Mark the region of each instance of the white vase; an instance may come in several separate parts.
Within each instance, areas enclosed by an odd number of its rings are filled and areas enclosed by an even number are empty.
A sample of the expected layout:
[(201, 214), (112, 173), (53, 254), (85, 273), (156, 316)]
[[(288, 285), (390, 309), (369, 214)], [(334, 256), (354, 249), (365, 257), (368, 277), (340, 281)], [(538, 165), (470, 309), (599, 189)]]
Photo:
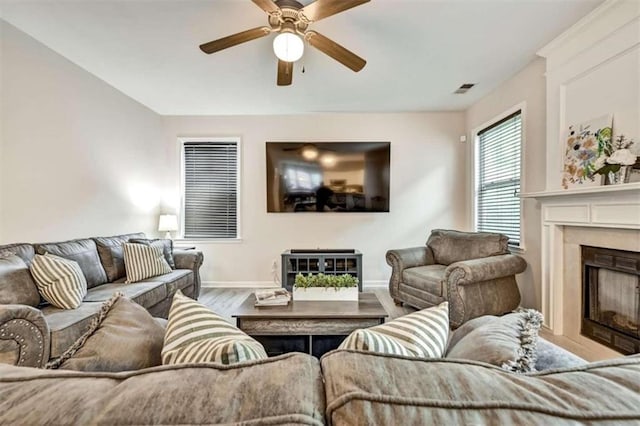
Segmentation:
[(316, 287), (300, 288), (293, 286), (293, 301), (358, 301), (359, 292), (358, 287), (340, 288), (332, 288)]

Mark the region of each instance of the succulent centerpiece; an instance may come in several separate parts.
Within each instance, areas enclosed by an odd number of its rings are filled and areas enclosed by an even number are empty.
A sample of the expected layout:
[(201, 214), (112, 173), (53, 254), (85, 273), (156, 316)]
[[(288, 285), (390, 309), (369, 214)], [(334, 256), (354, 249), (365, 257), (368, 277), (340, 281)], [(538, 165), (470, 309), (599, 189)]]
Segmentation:
[(348, 274), (338, 275), (330, 275), (319, 273), (306, 275), (300, 274), (296, 275), (293, 290), (293, 299), (300, 301), (357, 301), (359, 292), (358, 289), (358, 279)]

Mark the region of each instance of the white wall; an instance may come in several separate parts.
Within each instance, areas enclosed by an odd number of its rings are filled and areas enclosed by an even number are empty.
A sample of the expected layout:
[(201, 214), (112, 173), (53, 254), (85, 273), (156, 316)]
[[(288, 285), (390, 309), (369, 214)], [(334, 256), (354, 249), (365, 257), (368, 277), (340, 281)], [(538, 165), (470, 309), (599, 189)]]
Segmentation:
[[(242, 241), (238, 243), (200, 243), (196, 246), (204, 252), (203, 280), (212, 284), (256, 285), (272, 283), (272, 262), (280, 259), (281, 252), (290, 248), (355, 248), (364, 252), (364, 284), (385, 284), (391, 272), (383, 257), (388, 249), (423, 245), (431, 229), (438, 227), (463, 229), (467, 225), (466, 172), (464, 166), (466, 146), (458, 142), (459, 136), (465, 132), (464, 113), (413, 113), (408, 114), (323, 114), (288, 116), (164, 117), (166, 150), (169, 160), (168, 164), (167, 199), (177, 199), (180, 166), (177, 137), (202, 136), (240, 136), (242, 141), (241, 210)], [(266, 212), (266, 174), (265, 141), (319, 141), (391, 141), (391, 204), (389, 213), (347, 214), (324, 214), (320, 213), (288, 214)]]
[[(634, 151), (640, 155), (640, 1), (608, 0), (541, 50), (539, 54), (546, 58), (547, 92), (547, 190), (561, 189), (563, 163), (566, 147), (567, 130), (569, 126), (579, 124), (609, 114), (613, 115), (613, 135), (623, 134), (637, 142)], [(597, 181), (586, 185), (599, 185)]]
[(139, 231), (154, 231), (157, 227), (160, 191), (159, 187), (165, 173), (165, 154), (160, 116), (131, 99), (0, 19), (1, 41), (1, 102), (2, 144), (0, 154), (0, 242), (41, 241)]
[[(522, 160), (523, 164), (522, 193), (544, 190), (546, 163), (545, 151), (546, 143), (546, 111), (545, 60), (540, 58), (535, 60), (511, 79), (469, 108), (466, 112), (466, 123), (469, 140), (473, 142), (473, 132), (479, 130), (480, 127), (501, 116), (508, 110), (523, 102), (524, 110), (523, 122), (524, 142)], [(541, 228), (540, 209), (536, 200), (524, 199), (523, 204), (522, 222), (523, 244), (525, 250), (522, 254), (528, 264), (527, 270), (517, 278), (522, 297), (522, 305), (540, 309), (541, 253)], [(468, 158), (472, 158), (471, 148)], [(470, 193), (474, 189), (470, 184)], [(471, 168), (471, 159), (468, 164)]]

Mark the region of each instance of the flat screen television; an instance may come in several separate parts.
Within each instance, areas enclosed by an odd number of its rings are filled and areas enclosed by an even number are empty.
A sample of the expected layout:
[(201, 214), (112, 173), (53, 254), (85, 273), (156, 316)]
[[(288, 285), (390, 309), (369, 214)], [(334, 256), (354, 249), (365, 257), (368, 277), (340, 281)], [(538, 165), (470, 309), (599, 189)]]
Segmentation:
[(266, 142), (267, 179), (267, 212), (285, 212), (294, 213), (317, 212), (389, 212), (390, 172), (390, 142)]

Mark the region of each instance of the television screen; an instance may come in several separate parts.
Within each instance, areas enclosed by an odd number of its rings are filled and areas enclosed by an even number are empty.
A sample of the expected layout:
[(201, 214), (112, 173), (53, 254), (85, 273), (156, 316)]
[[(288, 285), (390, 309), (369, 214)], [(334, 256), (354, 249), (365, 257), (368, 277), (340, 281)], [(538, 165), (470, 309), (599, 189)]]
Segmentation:
[(390, 156), (390, 142), (266, 142), (267, 175), (267, 212), (389, 212)]

